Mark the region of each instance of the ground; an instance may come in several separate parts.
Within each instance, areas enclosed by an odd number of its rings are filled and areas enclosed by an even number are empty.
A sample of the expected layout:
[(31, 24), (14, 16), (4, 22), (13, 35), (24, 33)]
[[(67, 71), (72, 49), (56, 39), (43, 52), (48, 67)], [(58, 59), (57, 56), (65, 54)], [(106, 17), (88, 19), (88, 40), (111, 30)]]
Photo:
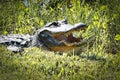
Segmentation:
[[(120, 62), (116, 61), (119, 57), (115, 55), (109, 54), (102, 55), (100, 54), (90, 54), (82, 53), (79, 55), (75, 55), (73, 54), (69, 56), (66, 52), (62, 55), (61, 55), (58, 53), (42, 50), (38, 48), (33, 48), (25, 49), (25, 53), (15, 53), (8, 51), (4, 46), (0, 48), (1, 53), (0, 54), (0, 80), (31, 80), (29, 79), (34, 80), (61, 80), (59, 79), (66, 80), (105, 80), (115, 80), (119, 79), (120, 69)], [(115, 57), (116, 59), (114, 59)]]

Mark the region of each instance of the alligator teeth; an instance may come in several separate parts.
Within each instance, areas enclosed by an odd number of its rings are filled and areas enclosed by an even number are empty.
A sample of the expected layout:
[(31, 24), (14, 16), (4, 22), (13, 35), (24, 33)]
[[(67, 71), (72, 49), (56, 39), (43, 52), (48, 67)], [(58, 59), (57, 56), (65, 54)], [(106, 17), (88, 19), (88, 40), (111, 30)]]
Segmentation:
[(71, 35), (76, 38), (77, 38), (77, 36), (73, 34)]

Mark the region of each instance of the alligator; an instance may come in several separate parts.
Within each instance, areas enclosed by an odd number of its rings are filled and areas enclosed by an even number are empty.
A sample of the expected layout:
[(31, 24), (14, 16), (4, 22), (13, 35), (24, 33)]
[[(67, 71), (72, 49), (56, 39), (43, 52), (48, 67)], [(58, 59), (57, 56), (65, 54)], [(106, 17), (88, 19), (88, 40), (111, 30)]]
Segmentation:
[(87, 43), (86, 39), (78, 37), (78, 38), (73, 35), (73, 31), (74, 32), (82, 30), (86, 30), (87, 26), (87, 25), (81, 22), (74, 25), (69, 24), (67, 20), (63, 19), (65, 20), (51, 22), (47, 24), (43, 27), (40, 29), (36, 30), (35, 34), (31, 35), (27, 34), (12, 34), (4, 35), (0, 35), (0, 44), (2, 44), (6, 46), (7, 48), (8, 49), (14, 52), (21, 52), (25, 49), (24, 48), (32, 47), (37, 46), (35, 47), (40, 47), (44, 49), (46, 49), (52, 51), (57, 51), (64, 52), (69, 51), (73, 49), (75, 49), (82, 46), (83, 45)]

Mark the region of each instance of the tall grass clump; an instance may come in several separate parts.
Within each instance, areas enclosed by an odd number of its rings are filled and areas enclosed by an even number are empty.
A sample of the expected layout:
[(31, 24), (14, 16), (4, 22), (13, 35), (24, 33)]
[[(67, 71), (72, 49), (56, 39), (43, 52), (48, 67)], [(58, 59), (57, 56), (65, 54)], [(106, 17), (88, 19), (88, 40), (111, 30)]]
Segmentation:
[(110, 0), (110, 1), (107, 2), (107, 0), (105, 1), (97, 0), (99, 1), (89, 1), (85, 0), (81, 1), (74, 0), (66, 1), (58, 0), (54, 1), (54, 0), (49, 1), (49, 0), (44, 1), (40, 0), (35, 1), (29, 0), (31, 1), (25, 0), (23, 1), (1, 1), (1, 7), (0, 7), (2, 12), (0, 14), (0, 19), (1, 17), (0, 24), (1, 28), (0, 33), (3, 34), (13, 33), (18, 34), (16, 33), (27, 34), (32, 34), (38, 29), (42, 27), (47, 23), (52, 21), (64, 19), (64, 18), (69, 20), (68, 21), (72, 24), (80, 22), (83, 22), (87, 24), (88, 26), (88, 30), (87, 28), (86, 34), (82, 35), (85, 36), (87, 38), (94, 38), (94, 41), (89, 40), (88, 45), (90, 41), (90, 43), (94, 44), (94, 49), (98, 48), (99, 51), (97, 53), (103, 50), (104, 50), (109, 53), (117, 53), (119, 49), (119, 4), (116, 4), (115, 7), (110, 7), (112, 6), (116, 3), (119, 3), (119, 1), (115, 0), (114, 2)]

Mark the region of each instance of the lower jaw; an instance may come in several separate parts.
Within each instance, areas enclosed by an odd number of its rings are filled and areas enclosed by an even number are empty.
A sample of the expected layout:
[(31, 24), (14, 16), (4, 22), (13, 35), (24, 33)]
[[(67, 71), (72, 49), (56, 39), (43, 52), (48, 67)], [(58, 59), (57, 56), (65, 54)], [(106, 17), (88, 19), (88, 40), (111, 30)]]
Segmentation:
[(51, 50), (56, 51), (65, 52), (78, 48), (74, 46), (59, 46), (57, 47), (51, 47)]

